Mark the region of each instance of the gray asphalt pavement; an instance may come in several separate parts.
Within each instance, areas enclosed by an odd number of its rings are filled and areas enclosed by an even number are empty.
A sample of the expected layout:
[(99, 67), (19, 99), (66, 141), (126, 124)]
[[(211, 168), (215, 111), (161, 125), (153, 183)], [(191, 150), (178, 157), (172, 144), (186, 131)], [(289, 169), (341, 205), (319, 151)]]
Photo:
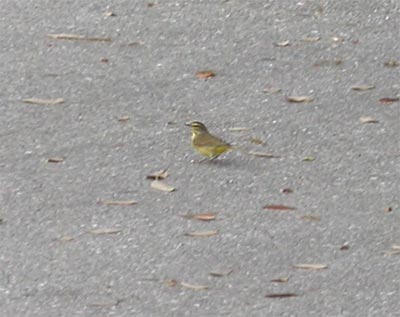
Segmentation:
[[(400, 2), (396, 0), (310, 1), (269, 0), (95, 1), (3, 0), (0, 21), (0, 51), (2, 80), (0, 86), (0, 316), (399, 316), (400, 214), (400, 102), (381, 98), (400, 98)], [(193, 120), (203, 121), (213, 133), (247, 150), (230, 152), (213, 162), (198, 163), (200, 156), (190, 148), (190, 131), (183, 123)], [(146, 175), (168, 167), (169, 177), (163, 181), (177, 189), (171, 193), (152, 189)], [(183, 214), (216, 213), (216, 219), (209, 222), (184, 218)], [(64, 99), (63, 103), (48, 105), (23, 102), (25, 98)], [(137, 204), (126, 206), (105, 204), (106, 200), (137, 200)], [(287, 96), (311, 96), (313, 100), (307, 103), (288, 102)], [(77, 34), (84, 39), (49, 38), (47, 34)], [(290, 211), (263, 209), (267, 205), (284, 205), (296, 208)], [(216, 77), (200, 79), (196, 75), (198, 71), (212, 70)], [(276, 158), (255, 157), (245, 151), (272, 153)], [(206, 231), (212, 236), (193, 237), (186, 234)], [(297, 264), (322, 265), (306, 269), (298, 268)], [(359, 91), (350, 88), (355, 85), (370, 85)], [(63, 158), (59, 163), (48, 162), (49, 158)], [(265, 297), (282, 294), (293, 297)], [(292, 193), (281, 192), (287, 187)]]

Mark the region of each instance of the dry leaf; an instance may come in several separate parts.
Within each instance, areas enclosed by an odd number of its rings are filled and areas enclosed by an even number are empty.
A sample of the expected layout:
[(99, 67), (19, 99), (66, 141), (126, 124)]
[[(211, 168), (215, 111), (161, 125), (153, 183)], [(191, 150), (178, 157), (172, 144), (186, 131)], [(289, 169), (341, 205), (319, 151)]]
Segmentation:
[(282, 41), (280, 42), (274, 43), (275, 46), (280, 47), (286, 47), (290, 45), (290, 43), (287, 39), (286, 41)]
[(251, 130), (251, 128), (243, 127), (233, 127), (228, 129), (230, 130), (228, 131), (233, 132), (240, 132), (247, 131)]
[(228, 270), (226, 271), (213, 271), (209, 272), (209, 275), (215, 277), (221, 277), (230, 275), (233, 271), (234, 270)]
[(175, 191), (175, 188), (171, 186), (164, 182), (157, 180), (155, 180), (151, 182), (150, 186), (154, 189), (166, 192), (171, 192)]
[(320, 37), (316, 36), (314, 37), (304, 37), (302, 40), (302, 41), (307, 42), (315, 42), (320, 40)]
[(103, 200), (102, 203), (106, 205), (115, 205), (124, 206), (128, 206), (132, 205), (137, 204), (137, 201), (133, 200), (125, 200), (127, 201), (119, 200)]
[(296, 208), (288, 206), (282, 205), (266, 205), (262, 208), (264, 209), (280, 211), (288, 211), (295, 210)]
[(181, 286), (194, 290), (205, 290), (209, 289), (209, 287), (205, 285), (199, 285), (191, 284), (183, 282), (181, 282)]
[(322, 15), (324, 12), (324, 8), (320, 3), (316, 9), (314, 13), (315, 16), (318, 17), (322, 16)]
[(386, 209), (385, 207), (383, 211), (387, 213), (391, 212), (392, 210), (392, 208), (390, 207), (386, 207)]
[(257, 157), (270, 158), (280, 158), (280, 156), (272, 155), (274, 154), (263, 152), (251, 151), (247, 153), (250, 155), (252, 155)]
[(105, 11), (103, 15), (107, 17), (113, 17), (117, 15), (113, 12), (111, 11)]
[(345, 250), (349, 250), (350, 246), (346, 243), (344, 244), (340, 247), (340, 250), (343, 250), (341, 251)]
[(293, 193), (293, 190), (290, 188), (284, 188), (280, 190), (282, 194), (283, 193), (286, 194)]
[(117, 305), (122, 301), (120, 300), (115, 300), (111, 299), (111, 300), (102, 301), (98, 301), (90, 303), (87, 305), (94, 307), (112, 307)]
[(96, 229), (90, 230), (90, 233), (97, 235), (108, 234), (116, 234), (122, 232), (122, 229), (118, 228), (100, 228)]
[(131, 43), (124, 44), (120, 44), (120, 47), (133, 47), (141, 45), (141, 43), (137, 42), (129, 42)]
[(81, 40), (85, 39), (85, 37), (81, 35), (73, 34), (59, 33), (61, 34), (47, 34), (48, 37), (53, 39), (70, 40)]
[(305, 157), (301, 160), (307, 162), (311, 162), (315, 160), (316, 158), (312, 156), (309, 156)]
[(313, 65), (314, 67), (329, 66), (337, 66), (342, 64), (343, 62), (342, 60), (338, 59), (332, 61), (328, 60), (322, 60), (314, 63)]
[(392, 245), (391, 250), (384, 253), (386, 254), (389, 255), (399, 255), (400, 253), (400, 245)]
[(360, 122), (364, 124), (369, 123), (379, 123), (379, 121), (378, 120), (373, 118), (374, 117), (370, 117), (366, 116), (367, 117), (361, 117), (359, 120)]
[(378, 101), (380, 101), (380, 103), (384, 104), (388, 104), (399, 101), (399, 98), (397, 97), (392, 98), (388, 97), (384, 97), (386, 98), (382, 98)]
[(357, 91), (363, 91), (370, 90), (376, 87), (372, 85), (355, 85), (350, 87), (352, 88), (350, 89)]
[(268, 86), (264, 88), (263, 91), (265, 93), (273, 94), (276, 93), (278, 93), (283, 89), (275, 87)]
[(304, 215), (300, 218), (304, 220), (315, 221), (319, 221), (322, 219), (318, 216), (317, 216), (306, 214), (308, 215)]
[(167, 170), (168, 169), (164, 169), (150, 174), (146, 176), (146, 179), (158, 180), (167, 178), (169, 175), (169, 174)]
[(78, 40), (91, 41), (110, 42), (111, 40), (111, 38), (96, 37), (86, 37), (81, 35), (73, 34), (59, 33), (61, 34), (48, 34), (47, 36), (50, 38), (60, 40)]
[(60, 104), (64, 102), (64, 99), (62, 98), (50, 99), (32, 98), (27, 98), (22, 100), (23, 102), (31, 104), (48, 105), (53, 105)]
[(298, 294), (294, 293), (273, 293), (265, 295), (266, 298), (284, 298), (295, 297), (299, 296)]
[(400, 255), (400, 250), (396, 250), (392, 251), (388, 251), (387, 254), (390, 255)]
[(173, 279), (168, 279), (164, 281), (164, 284), (169, 287), (174, 287), (178, 284), (177, 280)]
[(289, 102), (296, 103), (308, 103), (313, 101), (314, 100), (312, 96), (288, 96), (287, 99)]
[(215, 77), (215, 73), (213, 71), (209, 71), (209, 70), (207, 71), (200, 71), (196, 73), (196, 77), (200, 79), (207, 79), (213, 77)]
[(73, 240), (75, 239), (71, 236), (70, 236), (66, 235), (68, 236), (63, 236), (57, 239), (60, 241), (64, 242), (68, 242)]
[(392, 68), (397, 67), (400, 65), (397, 61), (393, 60), (389, 60), (391, 61), (386, 61), (384, 64), (384, 66)]
[(330, 39), (334, 42), (342, 42), (345, 40), (343, 38), (339, 37), (335, 37), (337, 36), (333, 37)]
[(327, 269), (328, 267), (328, 265), (322, 264), (294, 264), (293, 266), (294, 268), (305, 269), (316, 270)]
[(48, 159), (47, 162), (50, 163), (60, 163), (64, 162), (64, 158), (60, 157), (52, 157)]
[(200, 214), (192, 214), (184, 215), (183, 217), (188, 219), (192, 219), (206, 221), (211, 221), (216, 219), (216, 213), (204, 213)]
[(385, 254), (390, 255), (399, 255), (400, 253), (400, 249), (396, 248), (391, 247), (393, 248), (389, 251), (386, 251)]
[(249, 139), (251, 143), (258, 145), (264, 145), (265, 143), (266, 142), (258, 138), (251, 138)]
[(214, 236), (218, 234), (218, 231), (216, 230), (212, 230), (208, 231), (197, 231), (185, 233), (186, 236), (195, 237), (207, 237)]
[(129, 116), (121, 116), (123, 117), (119, 117), (118, 120), (120, 122), (125, 122), (129, 120), (130, 119)]
[(280, 278), (272, 279), (271, 282), (280, 283), (286, 283), (290, 280), (289, 279), (288, 277), (284, 277)]

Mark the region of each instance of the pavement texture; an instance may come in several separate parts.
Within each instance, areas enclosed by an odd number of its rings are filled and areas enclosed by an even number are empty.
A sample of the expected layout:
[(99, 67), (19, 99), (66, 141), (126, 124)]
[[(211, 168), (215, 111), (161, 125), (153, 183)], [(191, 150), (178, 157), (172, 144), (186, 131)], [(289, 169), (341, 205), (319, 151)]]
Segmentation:
[[(0, 21), (0, 51), (2, 80), (0, 84), (0, 316), (399, 316), (400, 212), (400, 101), (381, 99), (400, 97), (400, 34), (400, 2), (395, 0), (313, 1), (220, 0), (160, 1), (89, 1), (3, 0)], [(190, 131), (183, 123), (193, 120), (203, 121), (213, 133), (249, 151), (272, 153), (276, 158), (257, 157), (241, 151), (232, 151), (212, 162), (197, 163), (201, 157), (190, 148)], [(176, 189), (171, 193), (151, 188), (146, 175), (167, 168), (170, 175), (164, 181)], [(25, 103), (23, 98), (64, 99), (63, 103), (51, 105)], [(184, 218), (183, 214), (216, 213), (216, 219), (209, 222)], [(313, 96), (312, 102), (290, 103), (287, 96)], [(47, 34), (78, 34), (85, 39), (54, 39)], [(107, 205), (104, 200), (138, 201), (133, 206)], [(289, 211), (264, 209), (265, 205), (286, 205), (297, 209)], [(205, 79), (196, 77), (196, 72), (211, 70), (216, 76)], [(213, 236), (193, 237), (186, 233), (207, 231)], [(297, 264), (324, 265), (303, 270)], [(48, 158), (63, 158), (63, 162), (49, 163)], [(107, 41), (87, 40), (94, 37), (111, 39)], [(361, 92), (350, 88), (361, 84)]]

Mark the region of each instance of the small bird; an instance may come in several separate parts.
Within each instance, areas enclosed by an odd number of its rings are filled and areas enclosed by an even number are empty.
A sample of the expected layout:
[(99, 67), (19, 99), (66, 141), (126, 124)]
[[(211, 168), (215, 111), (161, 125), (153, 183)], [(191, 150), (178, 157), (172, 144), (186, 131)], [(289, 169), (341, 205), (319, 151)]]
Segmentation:
[(225, 152), (234, 149), (234, 147), (228, 143), (217, 137), (211, 134), (203, 123), (195, 121), (184, 125), (191, 127), (192, 136), (191, 139), (192, 143), (192, 147), (202, 155), (207, 157), (211, 160), (213, 160)]

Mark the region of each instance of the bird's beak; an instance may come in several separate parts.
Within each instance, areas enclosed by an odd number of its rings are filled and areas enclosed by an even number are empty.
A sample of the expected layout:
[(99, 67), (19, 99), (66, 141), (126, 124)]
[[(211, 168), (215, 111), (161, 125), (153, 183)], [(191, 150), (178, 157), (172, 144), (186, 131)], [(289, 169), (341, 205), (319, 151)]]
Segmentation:
[(190, 127), (192, 125), (190, 123), (186, 123), (183, 125), (188, 126)]

